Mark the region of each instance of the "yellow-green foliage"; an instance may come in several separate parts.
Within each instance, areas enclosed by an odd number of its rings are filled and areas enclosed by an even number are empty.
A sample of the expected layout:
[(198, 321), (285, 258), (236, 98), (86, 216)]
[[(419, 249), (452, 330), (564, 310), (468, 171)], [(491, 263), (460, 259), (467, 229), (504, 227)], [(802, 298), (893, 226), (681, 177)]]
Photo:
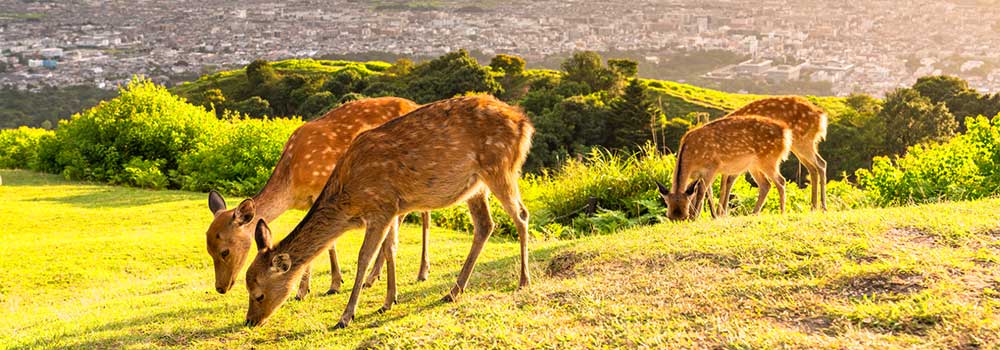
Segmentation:
[[(534, 240), (529, 244), (532, 286), (517, 291), (518, 243), (494, 237), (485, 247), (463, 297), (453, 304), (438, 301), (451, 289), (472, 240), (467, 234), (431, 227), (431, 279), (415, 282), (420, 250), (419, 227), (407, 224), (402, 229), (398, 263), (399, 303), (386, 313), (374, 312), (382, 305), (385, 289), (384, 278), (362, 294), (354, 322), (347, 329), (333, 330), (350, 294), (320, 295), (329, 281), (329, 265), (323, 257), (313, 264), (313, 292), (305, 301), (287, 301), (262, 328), (242, 328), (248, 297), (241, 278), (227, 295), (215, 293), (203, 232), (211, 220), (202, 192), (157, 191), (67, 182), (58, 177), (21, 171), (0, 171), (0, 219), (4, 244), (0, 256), (0, 349), (164, 348), (231, 349), (483, 348), (832, 349), (904, 348), (993, 349), (1000, 346), (1000, 233), (1000, 199), (895, 208), (753, 216), (649, 226), (606, 235), (564, 241)], [(349, 291), (353, 283), (361, 231), (352, 231), (337, 241)], [(278, 238), (290, 231), (304, 213), (293, 210), (270, 225)]]
[(1000, 194), (1000, 117), (993, 118), (992, 124), (987, 117), (968, 118), (966, 122), (969, 131), (941, 144), (911, 146), (905, 156), (892, 160), (886, 157), (875, 158), (872, 170), (862, 169), (857, 172), (859, 183), (882, 205), (890, 205), (932, 202), (943, 200), (964, 200), (981, 198)]
[(166, 177), (175, 169), (181, 157), (195, 149), (218, 122), (213, 112), (189, 104), (183, 99), (169, 93), (165, 88), (138, 77), (121, 89), (118, 97), (74, 116), (69, 121), (61, 121), (55, 135), (55, 142), (44, 144), (54, 148), (42, 152), (47, 156), (40, 160), (47, 163), (43, 168), (59, 172), (71, 178), (92, 180), (161, 188), (167, 184)]
[(6, 129), (0, 130), (0, 168), (15, 169), (13, 168), (26, 169), (32, 167), (37, 160), (38, 154), (38, 147), (42, 139), (48, 137), (52, 137), (53, 132), (43, 129), (22, 126), (16, 129)]
[(181, 187), (186, 190), (205, 192), (212, 190), (239, 195), (252, 195), (262, 189), (271, 175), (273, 169), (282, 153), (284, 145), (293, 132), (304, 123), (299, 118), (252, 119), (235, 115), (223, 121), (211, 132), (206, 141), (180, 161), (179, 170)]

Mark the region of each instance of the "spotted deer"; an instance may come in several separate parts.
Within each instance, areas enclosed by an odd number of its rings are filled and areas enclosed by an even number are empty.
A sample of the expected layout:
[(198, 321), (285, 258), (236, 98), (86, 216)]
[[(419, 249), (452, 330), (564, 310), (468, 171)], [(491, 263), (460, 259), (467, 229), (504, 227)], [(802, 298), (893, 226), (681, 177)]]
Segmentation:
[[(301, 222), (279, 243), (273, 245), (265, 222), (256, 235), (259, 250), (246, 275), (249, 303), (246, 326), (261, 325), (287, 298), (293, 281), (301, 275), (311, 261), (348, 230), (365, 227), (364, 237), (358, 258), (358, 272), (362, 273), (384, 238), (390, 248), (381, 250), (386, 259), (387, 293), (381, 311), (389, 310), (396, 301), (394, 243), (390, 226), (401, 213), (447, 207), (463, 201), (467, 203), (474, 228), (472, 247), (454, 285), (444, 300), (455, 301), (465, 289), (477, 259), (494, 228), (487, 199), (491, 191), (514, 222), (520, 240), (520, 288), (530, 284), (527, 256), (527, 232), (528, 212), (520, 198), (518, 179), (535, 130), (528, 118), (520, 111), (489, 96), (468, 96), (445, 100), (426, 105), (407, 115), (359, 135), (341, 159), (316, 202)], [(344, 328), (352, 321), (361, 291), (362, 275), (357, 275), (346, 309), (335, 328)]]
[(754, 115), (744, 115), (718, 119), (691, 130), (683, 135), (677, 156), (672, 185), (668, 187), (657, 181), (658, 190), (668, 207), (668, 217), (672, 220), (695, 219), (700, 214), (706, 193), (710, 212), (715, 216), (715, 209), (711, 201), (712, 193), (711, 182), (717, 174), (728, 175), (738, 175), (749, 170), (751, 175), (759, 185), (759, 194), (754, 212), (759, 214), (770, 188), (769, 182), (773, 182), (779, 193), (781, 212), (785, 211), (785, 182), (779, 171), (779, 164), (788, 157), (792, 141), (792, 130), (783, 122)]
[[(826, 211), (826, 170), (827, 164), (818, 151), (818, 144), (826, 138), (828, 120), (827, 115), (823, 110), (804, 98), (796, 96), (784, 96), (767, 98), (755, 101), (731, 113), (727, 117), (754, 115), (781, 121), (787, 124), (792, 132), (792, 142), (791, 151), (809, 172), (812, 194), (811, 198), (813, 210), (821, 209)], [(727, 215), (729, 194), (738, 175), (722, 177), (719, 211), (721, 215)]]
[[(216, 192), (210, 192), (208, 203), (214, 218), (206, 233), (208, 253), (213, 257), (216, 281), (215, 286), (218, 293), (226, 293), (233, 285), (239, 272), (244, 264), (252, 243), (256, 219), (273, 220), (289, 209), (308, 209), (322, 190), (337, 161), (344, 153), (353, 139), (359, 134), (410, 112), (419, 106), (413, 102), (405, 99), (387, 97), (360, 100), (348, 103), (327, 113), (323, 117), (307, 123), (297, 129), (288, 140), (271, 176), (261, 191), (251, 198), (243, 201), (235, 208), (227, 210), (225, 200)], [(329, 249), (332, 281), (327, 294), (338, 292), (343, 281), (335, 248), (332, 244)], [(423, 215), (423, 250), (418, 280), (426, 280), (429, 267), (427, 254), (428, 218), (426, 211)], [(309, 270), (307, 266), (301, 281), (296, 298), (301, 299), (309, 293)], [(368, 279), (369, 284), (378, 277), (380, 258)]]

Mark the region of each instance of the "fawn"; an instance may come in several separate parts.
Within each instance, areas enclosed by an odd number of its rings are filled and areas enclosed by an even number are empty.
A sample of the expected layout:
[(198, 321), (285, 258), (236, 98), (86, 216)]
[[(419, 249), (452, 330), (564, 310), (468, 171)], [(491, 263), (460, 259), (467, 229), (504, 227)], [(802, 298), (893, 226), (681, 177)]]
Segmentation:
[(396, 300), (394, 230), (389, 229), (401, 213), (447, 207), (462, 201), (467, 202), (474, 227), (473, 245), (454, 286), (443, 300), (456, 300), (466, 287), (476, 261), (493, 229), (487, 197), (492, 191), (515, 224), (519, 236), (521, 259), (519, 287), (525, 287), (530, 283), (527, 256), (528, 212), (520, 198), (518, 179), (531, 143), (534, 127), (522, 112), (490, 96), (470, 96), (455, 98), (426, 105), (402, 117), (359, 135), (338, 163), (319, 197), (303, 220), (280, 243), (272, 244), (266, 223), (261, 223), (255, 235), (259, 251), (245, 275), (250, 302), (245, 325), (255, 326), (263, 323), (287, 299), (292, 282), (302, 274), (307, 264), (349, 229), (365, 227), (365, 235), (359, 254), (357, 275), (346, 309), (335, 328), (344, 328), (352, 321), (360, 293), (363, 273), (382, 240), (386, 242), (381, 252), (386, 258), (387, 292), (381, 311), (389, 310)]
[[(727, 117), (755, 115), (784, 122), (792, 129), (792, 142), (791, 151), (808, 170), (812, 189), (811, 201), (813, 210), (821, 209), (826, 211), (826, 171), (827, 163), (820, 155), (818, 151), (818, 144), (826, 137), (828, 120), (827, 115), (824, 111), (804, 98), (796, 96), (784, 96), (767, 98), (755, 101), (727, 115)], [(729, 194), (738, 175), (731, 175), (722, 177), (719, 211), (721, 215), (727, 215)]]
[[(215, 288), (220, 293), (225, 293), (234, 285), (237, 275), (244, 264), (251, 245), (255, 219), (273, 220), (289, 209), (308, 209), (321, 191), (335, 164), (358, 134), (415, 110), (419, 105), (406, 99), (386, 97), (360, 100), (348, 103), (329, 112), (322, 117), (299, 127), (288, 140), (271, 176), (261, 191), (250, 199), (245, 200), (232, 210), (227, 210), (225, 200), (215, 191), (210, 192), (208, 203), (214, 218), (206, 233), (208, 253), (213, 257), (216, 279)], [(335, 248), (332, 244), (329, 250), (332, 281), (327, 294), (339, 292), (343, 281)], [(423, 212), (423, 252), (418, 280), (426, 280), (428, 272), (427, 244), (429, 215)], [(295, 298), (304, 298), (309, 292), (309, 270), (307, 266)], [(369, 285), (378, 277), (380, 265), (383, 260), (379, 258), (368, 280)]]
[(759, 185), (759, 193), (754, 213), (759, 213), (770, 188), (769, 182), (773, 182), (779, 192), (781, 211), (785, 209), (784, 179), (780, 174), (779, 165), (788, 155), (792, 141), (792, 130), (783, 122), (758, 116), (744, 115), (715, 120), (687, 132), (682, 138), (676, 161), (672, 184), (669, 188), (657, 181), (658, 190), (668, 207), (668, 217), (672, 220), (695, 219), (701, 212), (703, 200), (706, 194), (710, 211), (715, 217), (715, 209), (711, 201), (712, 193), (711, 182), (716, 174), (737, 175), (749, 170), (753, 178)]

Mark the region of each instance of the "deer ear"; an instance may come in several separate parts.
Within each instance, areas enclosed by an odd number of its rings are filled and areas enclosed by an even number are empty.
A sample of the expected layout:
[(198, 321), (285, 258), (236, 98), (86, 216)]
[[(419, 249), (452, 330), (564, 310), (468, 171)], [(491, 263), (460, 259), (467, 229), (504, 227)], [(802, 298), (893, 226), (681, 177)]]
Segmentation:
[(238, 205), (235, 211), (235, 220), (238, 225), (244, 225), (250, 223), (255, 216), (256, 216), (255, 205), (254, 201), (251, 199), (246, 199)]
[(702, 184), (702, 180), (698, 179), (690, 184), (686, 190), (685, 193), (688, 197), (690, 197), (694, 195), (697, 188), (699, 186)]
[(254, 236), (258, 251), (262, 251), (271, 248), (271, 232), (264, 219), (260, 219), (257, 223)]
[(658, 181), (655, 181), (656, 184), (659, 192), (662, 196), (666, 196), (669, 195), (670, 190), (671, 189)]
[(225, 210), (226, 210), (226, 204), (223, 198), (219, 193), (215, 191), (211, 191), (209, 194), (208, 201), (209, 208), (213, 215)]
[(285, 273), (289, 271), (291, 267), (291, 260), (289, 254), (279, 254), (273, 257), (271, 263), (271, 271), (278, 273)]

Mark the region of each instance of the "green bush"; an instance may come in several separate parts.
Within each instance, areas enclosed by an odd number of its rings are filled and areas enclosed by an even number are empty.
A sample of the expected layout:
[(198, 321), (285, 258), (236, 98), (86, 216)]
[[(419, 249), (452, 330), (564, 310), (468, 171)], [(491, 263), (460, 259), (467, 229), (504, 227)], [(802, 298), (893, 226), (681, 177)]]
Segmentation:
[[(177, 188), (177, 183), (149, 179), (158, 173), (149, 167), (154, 165), (160, 175), (168, 174), (176, 168), (181, 157), (195, 149), (218, 122), (213, 112), (187, 103), (182, 99), (171, 94), (163, 87), (142, 78), (136, 78), (119, 92), (119, 96), (60, 123), (55, 135), (57, 145), (47, 145), (40, 168), (63, 173), (68, 178), (102, 181), (120, 184)], [(131, 166), (132, 175), (126, 174), (126, 165)]]
[(38, 147), (44, 138), (49, 137), (54, 134), (52, 131), (38, 128), (32, 128), (24, 126), (16, 129), (6, 129), (0, 130), (0, 168), (9, 168), (26, 169), (30, 168), (37, 162), (38, 154)]
[(858, 181), (872, 196), (879, 205), (890, 205), (931, 202), (943, 200), (968, 200), (982, 198), (1000, 193), (1000, 117), (993, 118), (992, 124), (986, 117), (981, 117), (966, 119), (967, 132), (955, 137), (946, 143), (912, 146), (903, 157), (894, 160), (884, 157), (875, 158), (871, 170), (862, 169), (857, 172)]
[(182, 157), (176, 176), (177, 180), (185, 190), (198, 191), (216, 190), (225, 193), (246, 196), (255, 194), (265, 185), (282, 153), (284, 145), (293, 132), (304, 123), (299, 118), (253, 119), (236, 116), (221, 122), (211, 136), (194, 151)]

